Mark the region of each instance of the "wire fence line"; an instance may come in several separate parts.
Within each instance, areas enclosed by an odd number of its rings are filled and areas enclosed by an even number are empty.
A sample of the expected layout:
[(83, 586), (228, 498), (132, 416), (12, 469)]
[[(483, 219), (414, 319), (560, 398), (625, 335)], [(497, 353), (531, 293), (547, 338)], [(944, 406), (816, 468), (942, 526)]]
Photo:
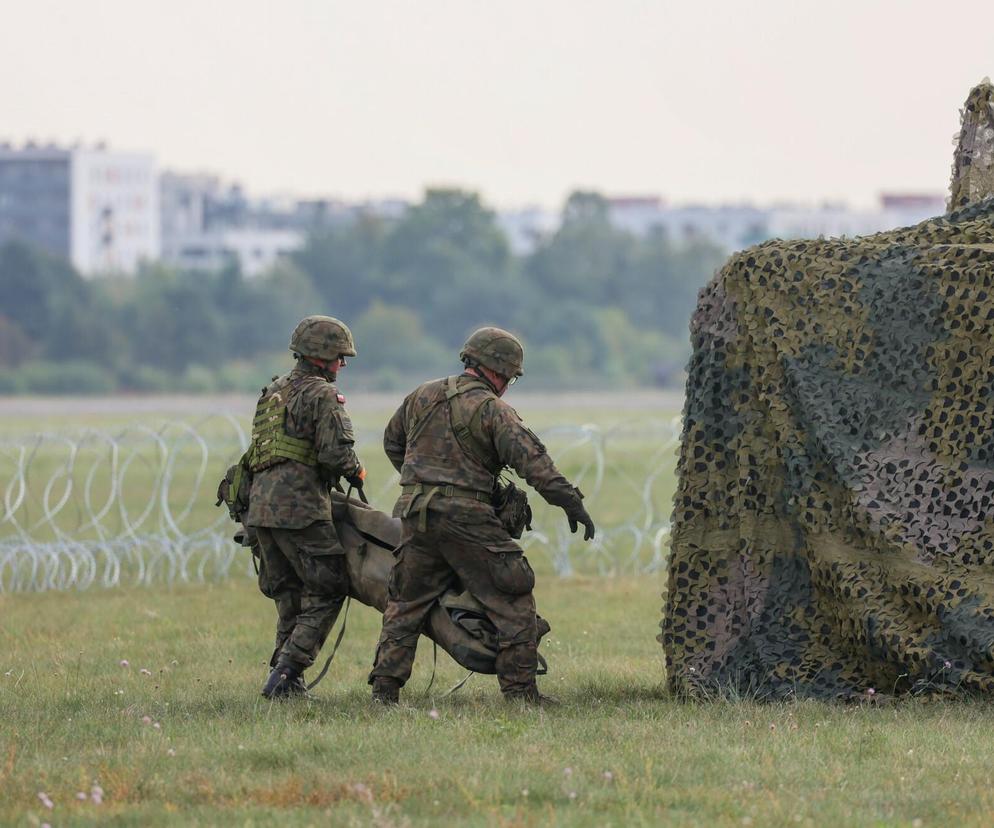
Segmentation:
[[(224, 509), (213, 508), (217, 480), (247, 446), (248, 436), (238, 419), (228, 415), (213, 415), (196, 421), (170, 420), (155, 426), (136, 424), (117, 429), (41, 432), (0, 440), (0, 593), (210, 581), (254, 575), (250, 554), (231, 541), (233, 527)], [(597, 539), (588, 544), (571, 534), (560, 510), (535, 507), (534, 527), (521, 541), (533, 562), (563, 576), (575, 574), (644, 574), (660, 570), (666, 560), (679, 420), (634, 421), (611, 427), (562, 425), (539, 432), (560, 468), (585, 492), (585, 503), (598, 525)], [(385, 462), (368, 493), (374, 506), (389, 511), (397, 492), (398, 477)], [(378, 451), (379, 434), (359, 432), (358, 450), (364, 458)]]

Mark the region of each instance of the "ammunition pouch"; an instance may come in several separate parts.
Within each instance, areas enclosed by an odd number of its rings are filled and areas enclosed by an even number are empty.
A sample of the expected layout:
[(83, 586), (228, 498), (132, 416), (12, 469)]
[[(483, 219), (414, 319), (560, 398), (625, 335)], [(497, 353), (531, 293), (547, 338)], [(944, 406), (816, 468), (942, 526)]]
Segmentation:
[(251, 446), (248, 465), (252, 472), (257, 472), (290, 460), (311, 466), (317, 465), (317, 453), (311, 440), (292, 437), (286, 433), (285, 427), (287, 403), (285, 397), (286, 389), (282, 389), (261, 400), (258, 404), (253, 422)]
[(237, 463), (229, 467), (218, 485), (216, 506), (225, 505), (228, 509), (231, 519), (236, 522), (241, 522), (249, 507), (249, 497), (252, 475), (247, 462), (251, 449), (241, 456)]
[(498, 481), (493, 495), (492, 504), (497, 516), (502, 525), (512, 538), (519, 539), (525, 529), (531, 530), (532, 511), (528, 503), (526, 492), (511, 482), (502, 482)]

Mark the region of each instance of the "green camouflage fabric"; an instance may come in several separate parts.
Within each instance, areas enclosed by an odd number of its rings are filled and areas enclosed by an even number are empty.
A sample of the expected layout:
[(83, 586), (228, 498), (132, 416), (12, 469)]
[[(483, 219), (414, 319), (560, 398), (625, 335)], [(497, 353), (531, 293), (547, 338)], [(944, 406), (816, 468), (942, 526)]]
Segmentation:
[[(459, 407), (470, 433), (461, 443), (454, 433), (446, 399), (448, 377), (422, 384), (406, 398), (388, 423), (384, 435), (384, 451), (401, 476), (401, 486), (424, 484), (426, 492), (432, 487), (450, 485), (488, 495), (479, 501), (464, 497), (433, 496), (428, 506), (430, 510), (468, 520), (488, 521), (494, 512), (489, 498), (497, 475), (505, 467), (510, 467), (551, 504), (565, 508), (580, 500), (575, 489), (556, 467), (540, 439), (526, 427), (517, 412), (480, 379), (466, 373), (456, 378), (457, 387), (465, 392), (453, 398), (452, 405)], [(393, 512), (397, 517), (421, 508), (425, 494), (402, 494)], [(416, 429), (413, 439), (407, 438)]]
[(410, 677), (419, 638), (432, 611), (443, 595), (459, 586), (471, 595), (496, 630), (497, 657), (494, 664), (501, 692), (524, 693), (536, 685), (538, 631), (535, 602), (532, 591), (535, 581), (534, 574), (526, 558), (494, 516), (488, 521), (468, 523), (433, 514), (425, 531), (419, 531), (417, 519), (402, 519), (402, 539), (390, 577), (381, 633), (369, 682), (378, 677), (394, 677), (403, 686)]
[(302, 529), (256, 528), (256, 540), (259, 557), (259, 586), (264, 595), (274, 600), (277, 610), (276, 650), (270, 663), (273, 667), (293, 666), (301, 672), (312, 665), (337, 618), (349, 590), (349, 582), (345, 552), (331, 519), (316, 522)]
[(477, 330), (468, 338), (460, 353), (460, 359), (464, 360), (468, 358), (506, 378), (519, 377), (523, 375), (524, 350), (522, 344), (513, 334), (496, 327), (485, 327)]
[(958, 139), (958, 146), (953, 166), (950, 201), (950, 209), (955, 210), (980, 201), (994, 195), (994, 88), (988, 79), (971, 91), (962, 109), (962, 126)]
[[(490, 499), (497, 473), (505, 466), (511, 467), (550, 503), (567, 507), (580, 502), (580, 495), (558, 471), (540, 440), (525, 426), (516, 412), (477, 377), (466, 375), (424, 383), (405, 399), (384, 430), (384, 450), (401, 475), (402, 487), (420, 487), (420, 491), (403, 493), (395, 506), (395, 515), (403, 515), (401, 540), (390, 579), (387, 603), (370, 683), (377, 677), (394, 677), (403, 685), (410, 676), (419, 637), (440, 597), (458, 585), (472, 596), (496, 631), (498, 653), (495, 666), (501, 690), (511, 695), (530, 691), (536, 683), (538, 630), (533, 593), (534, 574), (523, 552), (498, 519)], [(450, 404), (468, 432), (457, 438)], [(447, 398), (451, 379), (461, 394)], [(462, 496), (438, 490), (446, 485), (462, 491)]]
[(862, 698), (877, 694), (994, 692), (994, 341), (994, 199), (987, 199), (915, 226), (857, 239), (770, 242), (735, 255), (702, 292), (691, 325), (692, 343), (662, 632), (669, 688), (679, 694), (706, 695), (728, 691), (765, 698)]
[(330, 519), (331, 503), (328, 486), (340, 478), (354, 475), (361, 467), (354, 450), (353, 426), (344, 406), (345, 399), (322, 370), (301, 360), (292, 372), (275, 379), (263, 392), (263, 399), (277, 392), (288, 396), (285, 429), (289, 436), (311, 441), (316, 451), (317, 465), (311, 466), (290, 459), (254, 473), (245, 524), (249, 526), (294, 529), (303, 528), (317, 521)]
[(312, 315), (301, 320), (292, 333), (288, 349), (299, 354), (325, 360), (333, 360), (340, 356), (355, 357), (357, 354), (352, 334), (347, 325), (339, 320), (329, 316)]

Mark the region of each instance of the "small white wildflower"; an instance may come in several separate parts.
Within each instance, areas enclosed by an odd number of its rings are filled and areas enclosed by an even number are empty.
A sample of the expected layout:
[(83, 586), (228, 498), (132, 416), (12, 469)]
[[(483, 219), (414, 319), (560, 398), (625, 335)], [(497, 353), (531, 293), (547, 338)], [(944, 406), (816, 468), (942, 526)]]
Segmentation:
[(948, 669), (947, 670), (952, 668), (952, 664), (949, 660), (945, 660), (947, 661), (944, 661), (944, 669)]
[(54, 804), (48, 795), (44, 792), (39, 792), (37, 796), (41, 803), (45, 808), (50, 810), (54, 808)]
[(88, 799), (88, 795), (85, 792), (81, 791), (75, 795), (76, 800), (81, 801), (85, 801)]
[(122, 659), (119, 663), (120, 666), (126, 668), (130, 666), (129, 661), (126, 659)]
[(152, 719), (149, 715), (144, 715), (141, 720), (143, 724), (148, 725), (152, 723)]
[(439, 719), (440, 715), (437, 709), (432, 708), (428, 713), (428, 715), (431, 719), (435, 720)]
[(603, 779), (609, 782), (613, 780), (614, 777), (612, 772), (609, 770), (605, 770), (602, 775)]
[(146, 668), (142, 668), (141, 667), (140, 672), (141, 675), (150, 676), (152, 675), (151, 671)]
[(564, 776), (568, 777), (572, 776), (573, 771), (571, 767), (565, 767), (563, 771)]
[(868, 697), (873, 697), (876, 693), (875, 689), (871, 687), (869, 688), (868, 688), (866, 692)]
[(577, 796), (577, 792), (575, 791), (570, 791), (567, 797), (571, 800), (575, 800)]
[(170, 747), (167, 751), (167, 755), (171, 757), (175, 757), (176, 753), (175, 749), (171, 748)]
[(526, 798), (529, 794), (529, 789), (526, 788), (521, 790), (521, 795)]
[(154, 729), (159, 730), (161, 729), (161, 724), (158, 722), (154, 722), (152, 726)]

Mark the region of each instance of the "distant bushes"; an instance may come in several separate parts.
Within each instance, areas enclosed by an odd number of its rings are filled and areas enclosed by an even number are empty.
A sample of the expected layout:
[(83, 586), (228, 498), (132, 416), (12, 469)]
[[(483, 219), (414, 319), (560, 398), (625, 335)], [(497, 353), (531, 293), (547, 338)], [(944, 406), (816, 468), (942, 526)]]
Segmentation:
[(247, 280), (235, 268), (216, 273), (178, 272), (157, 264), (144, 267), (136, 276), (84, 279), (65, 262), (16, 242), (0, 246), (0, 394), (105, 393), (116, 390), (150, 393), (257, 392), (272, 376), (292, 366), (287, 347), (290, 332), (301, 317), (319, 312), (345, 320), (354, 330), (359, 353), (342, 379), (352, 389), (401, 389), (457, 369), (459, 348), (468, 332), (484, 324), (499, 325), (519, 334), (526, 345), (526, 382), (532, 388), (599, 388), (675, 384), (688, 354), (687, 323), (699, 289), (724, 259), (723, 252), (707, 245), (674, 245), (658, 234), (639, 239), (611, 225), (605, 200), (595, 193), (575, 193), (564, 206), (562, 227), (526, 255), (514, 255), (494, 213), (471, 192), (435, 189), (396, 220), (369, 217), (315, 230), (303, 248), (263, 276)]

